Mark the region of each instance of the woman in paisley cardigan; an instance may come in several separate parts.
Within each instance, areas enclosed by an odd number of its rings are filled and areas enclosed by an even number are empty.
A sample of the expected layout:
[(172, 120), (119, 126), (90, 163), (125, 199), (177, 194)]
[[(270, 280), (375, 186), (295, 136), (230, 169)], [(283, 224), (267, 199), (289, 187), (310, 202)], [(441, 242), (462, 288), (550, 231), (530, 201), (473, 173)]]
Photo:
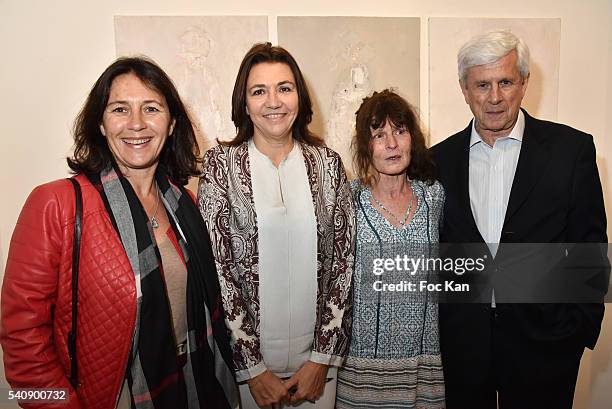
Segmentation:
[(232, 118), (239, 132), (234, 140), (220, 144), (206, 153), (199, 189), (200, 210), (208, 225), (220, 280), (223, 300), (233, 351), (243, 408), (278, 407), (288, 404), (317, 408), (334, 408), (336, 371), (347, 352), (351, 324), (350, 309), (354, 238), (354, 214), (350, 191), (340, 157), (307, 129), (312, 117), (312, 105), (304, 79), (293, 57), (285, 49), (266, 43), (253, 46), (243, 60), (234, 86)]

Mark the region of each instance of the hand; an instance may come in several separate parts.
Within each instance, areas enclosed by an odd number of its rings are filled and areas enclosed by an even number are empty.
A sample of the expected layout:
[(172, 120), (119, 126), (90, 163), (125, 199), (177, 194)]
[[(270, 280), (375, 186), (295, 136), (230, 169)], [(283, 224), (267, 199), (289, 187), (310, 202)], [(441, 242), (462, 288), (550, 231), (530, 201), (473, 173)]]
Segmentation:
[(247, 381), (251, 394), (260, 408), (267, 407), (280, 408), (281, 406), (289, 401), (289, 394), (288, 389), (281, 379), (268, 370), (265, 371), (265, 372)]
[(301, 401), (306, 400), (314, 402), (320, 398), (323, 394), (325, 386), (328, 367), (327, 365), (319, 364), (308, 360), (290, 379), (285, 382), (285, 387), (289, 390), (295, 387), (295, 392), (290, 395), (290, 401), (292, 405), (299, 404)]

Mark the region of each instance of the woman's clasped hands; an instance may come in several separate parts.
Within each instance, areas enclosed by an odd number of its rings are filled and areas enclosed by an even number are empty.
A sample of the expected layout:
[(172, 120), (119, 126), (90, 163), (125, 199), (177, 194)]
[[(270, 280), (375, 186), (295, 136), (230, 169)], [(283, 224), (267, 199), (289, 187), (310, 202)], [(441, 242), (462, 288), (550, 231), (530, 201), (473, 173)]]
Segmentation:
[(259, 407), (277, 409), (281, 408), (285, 405), (295, 406), (304, 401), (315, 402), (322, 396), (324, 391), (328, 366), (310, 361), (307, 361), (294, 375), (287, 379), (282, 379), (277, 376), (268, 370), (261, 374), (247, 381), (252, 395)]

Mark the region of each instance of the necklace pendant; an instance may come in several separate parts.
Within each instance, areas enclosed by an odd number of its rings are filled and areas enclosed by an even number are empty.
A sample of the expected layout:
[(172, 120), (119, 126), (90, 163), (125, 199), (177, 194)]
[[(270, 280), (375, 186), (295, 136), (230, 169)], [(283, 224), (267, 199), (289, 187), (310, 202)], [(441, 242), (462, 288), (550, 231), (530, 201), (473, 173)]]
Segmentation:
[(159, 228), (159, 223), (154, 215), (150, 220), (152, 228), (155, 229)]

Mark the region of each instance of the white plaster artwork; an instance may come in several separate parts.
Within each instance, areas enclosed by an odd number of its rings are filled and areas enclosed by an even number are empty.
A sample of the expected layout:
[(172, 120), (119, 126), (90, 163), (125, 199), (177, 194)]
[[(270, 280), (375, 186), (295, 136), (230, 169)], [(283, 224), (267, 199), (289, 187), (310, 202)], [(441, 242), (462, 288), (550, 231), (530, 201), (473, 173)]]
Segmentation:
[(209, 62), (209, 56), (214, 43), (206, 31), (202, 27), (192, 26), (180, 35), (180, 52), (178, 56), (183, 60), (183, 72), (176, 83), (180, 94), (192, 113), (198, 136), (204, 140), (209, 141), (221, 135), (230, 135), (231, 131), (227, 129), (221, 118), (222, 108), (217, 100), (219, 96), (219, 84), (213, 67)]
[(522, 105), (531, 114), (540, 118), (554, 121), (557, 117), (559, 80), (560, 50), (560, 19), (520, 18), (429, 18), (429, 76), (430, 90), (429, 113), (430, 142), (432, 145), (465, 128), (473, 116), (464, 100), (458, 81), (457, 66), (457, 53), (462, 44), (477, 34), (496, 29), (506, 29), (523, 39), (529, 47), (531, 56), (530, 75), (527, 91)]
[(235, 128), (231, 118), (231, 95), (240, 63), (244, 55), (254, 43), (268, 41), (268, 24), (266, 16), (115, 16), (115, 27), (117, 56), (130, 55), (145, 55), (151, 58), (163, 68), (175, 83), (195, 125), (198, 142), (202, 152), (216, 144), (216, 139), (231, 140), (235, 135)]
[[(365, 46), (360, 41), (355, 44), (348, 44), (343, 54), (338, 58), (346, 60), (342, 65), (348, 67), (342, 70), (332, 95), (332, 100), (329, 118), (326, 124), (326, 144), (340, 154), (350, 177), (354, 176), (353, 172), (351, 149), (351, 137), (355, 131), (355, 114), (364, 98), (371, 94), (372, 90), (367, 65), (362, 63), (360, 58), (361, 50)], [(333, 64), (338, 64), (337, 60), (333, 60)], [(347, 36), (354, 36), (353, 32)]]
[(279, 44), (288, 49), (297, 60), (308, 84), (313, 102), (313, 119), (311, 130), (324, 138), (327, 146), (339, 153), (349, 177), (355, 177), (351, 145), (355, 129), (355, 113), (365, 97), (385, 88), (392, 88), (418, 108), (420, 73), (419, 61), (420, 53), (419, 46), (420, 20), (415, 18), (347, 17), (277, 17)]

